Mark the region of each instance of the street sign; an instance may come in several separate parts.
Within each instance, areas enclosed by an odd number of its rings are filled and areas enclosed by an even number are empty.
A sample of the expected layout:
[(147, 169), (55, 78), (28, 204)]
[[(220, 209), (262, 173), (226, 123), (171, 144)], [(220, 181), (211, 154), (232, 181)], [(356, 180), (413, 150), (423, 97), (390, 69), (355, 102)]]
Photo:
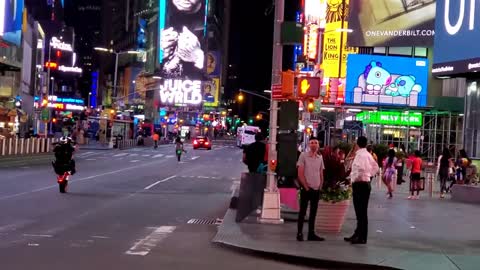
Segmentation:
[(48, 122), (50, 117), (49, 112), (50, 111), (46, 108), (45, 108), (43, 109), (42, 109), (41, 113), (41, 117), (42, 121), (47, 122)]
[(271, 88), (272, 94), (272, 99), (276, 100), (280, 100), (284, 99), (282, 93), (282, 85), (280, 84), (274, 84), (276, 85), (272, 85), (272, 90)]

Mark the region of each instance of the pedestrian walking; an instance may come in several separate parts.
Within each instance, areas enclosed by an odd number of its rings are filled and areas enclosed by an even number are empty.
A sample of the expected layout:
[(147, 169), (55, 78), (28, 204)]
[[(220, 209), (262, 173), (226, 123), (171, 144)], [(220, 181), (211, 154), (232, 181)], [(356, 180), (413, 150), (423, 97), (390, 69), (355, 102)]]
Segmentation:
[(352, 166), (351, 176), (351, 180), (353, 183), (353, 202), (357, 220), (357, 227), (354, 233), (351, 237), (345, 237), (344, 240), (353, 244), (366, 244), (368, 235), (368, 206), (371, 190), (371, 177), (378, 173), (379, 169), (378, 163), (374, 160), (372, 156), (366, 149), (368, 141), (366, 137), (362, 136), (357, 139), (357, 144), (359, 149), (356, 153)]
[[(422, 191), (421, 184), (422, 181), (421, 176), (422, 164), (423, 162), (421, 158), (421, 154), (419, 150), (415, 150), (415, 156), (412, 161), (412, 166), (410, 180), (410, 189), (411, 195), (407, 198), (410, 199), (419, 199), (419, 195), (421, 189)], [(416, 191), (416, 196), (415, 194)]]
[(391, 148), (388, 152), (387, 158), (383, 161), (383, 165), (384, 173), (382, 179), (383, 182), (387, 187), (389, 199), (393, 198), (393, 190), (392, 183), (394, 176), (397, 172), (396, 167), (396, 162), (397, 160), (395, 156), (395, 151)]
[(154, 149), (157, 149), (158, 148), (158, 144), (160, 137), (158, 133), (153, 133), (155, 134), (151, 137), (153, 137), (154, 145)]
[(447, 182), (450, 176), (451, 160), (451, 155), (449, 149), (445, 147), (442, 154), (439, 158), (438, 163), (438, 172), (440, 183), (440, 198), (444, 198), (447, 191)]
[(297, 227), (298, 230), (297, 235), (297, 241), (304, 241), (303, 232), (303, 226), (307, 209), (310, 202), (310, 211), (308, 225), (308, 241), (324, 241), (325, 239), (316, 235), (315, 232), (315, 222), (320, 196), (320, 190), (323, 184), (324, 170), (325, 168), (323, 159), (321, 154), (319, 154), (319, 140), (312, 137), (309, 142), (309, 151), (301, 153), (297, 163), (298, 175), (298, 180), (300, 184), (300, 209)]

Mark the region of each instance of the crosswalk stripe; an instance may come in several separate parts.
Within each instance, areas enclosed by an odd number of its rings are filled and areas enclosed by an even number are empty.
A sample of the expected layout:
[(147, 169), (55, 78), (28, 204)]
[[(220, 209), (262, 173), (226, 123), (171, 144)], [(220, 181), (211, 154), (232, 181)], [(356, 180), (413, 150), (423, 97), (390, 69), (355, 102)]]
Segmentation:
[(140, 154), (129, 154), (130, 157), (138, 156)]
[(149, 154), (145, 154), (147, 155), (142, 155), (142, 157), (148, 157), (152, 155)]
[(193, 156), (195, 157), (191, 157), (191, 160), (195, 160), (201, 157), (197, 156)]
[(162, 157), (165, 155), (161, 154), (158, 154), (152, 157), (153, 158), (157, 158)]
[(128, 155), (128, 153), (119, 153), (121, 154), (117, 154), (112, 157), (120, 157)]
[(139, 160), (133, 160), (129, 162), (135, 163), (141, 161)]
[(162, 226), (155, 228), (153, 232), (144, 238), (135, 243), (129, 250), (124, 253), (130, 255), (145, 256), (164, 239), (175, 230), (176, 226)]
[(175, 156), (173, 155), (168, 155), (164, 157), (168, 158), (173, 158)]

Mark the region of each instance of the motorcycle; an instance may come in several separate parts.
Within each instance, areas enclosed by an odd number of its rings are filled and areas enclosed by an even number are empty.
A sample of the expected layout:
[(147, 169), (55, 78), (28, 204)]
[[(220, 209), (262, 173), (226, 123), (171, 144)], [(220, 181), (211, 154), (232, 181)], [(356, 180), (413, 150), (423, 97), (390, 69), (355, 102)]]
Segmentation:
[(60, 193), (66, 193), (68, 184), (69, 176), (70, 178), (71, 173), (69, 170), (62, 175), (58, 175), (57, 178), (57, 182), (59, 185), (59, 189)]

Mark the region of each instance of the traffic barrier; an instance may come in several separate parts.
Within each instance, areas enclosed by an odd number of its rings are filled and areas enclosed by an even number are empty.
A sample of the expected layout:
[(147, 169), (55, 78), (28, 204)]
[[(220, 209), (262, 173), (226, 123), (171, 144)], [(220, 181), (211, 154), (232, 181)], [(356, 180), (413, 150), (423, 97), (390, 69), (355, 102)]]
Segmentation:
[(21, 138), (10, 138), (6, 139), (0, 139), (0, 156), (7, 156), (26, 155), (44, 153), (49, 153), (52, 149), (51, 145), (59, 140), (58, 139), (52, 138), (27, 138), (29, 139)]
[(137, 140), (131, 139), (127, 139), (129, 140), (123, 140), (119, 141), (119, 149), (121, 150), (135, 147), (136, 146)]

